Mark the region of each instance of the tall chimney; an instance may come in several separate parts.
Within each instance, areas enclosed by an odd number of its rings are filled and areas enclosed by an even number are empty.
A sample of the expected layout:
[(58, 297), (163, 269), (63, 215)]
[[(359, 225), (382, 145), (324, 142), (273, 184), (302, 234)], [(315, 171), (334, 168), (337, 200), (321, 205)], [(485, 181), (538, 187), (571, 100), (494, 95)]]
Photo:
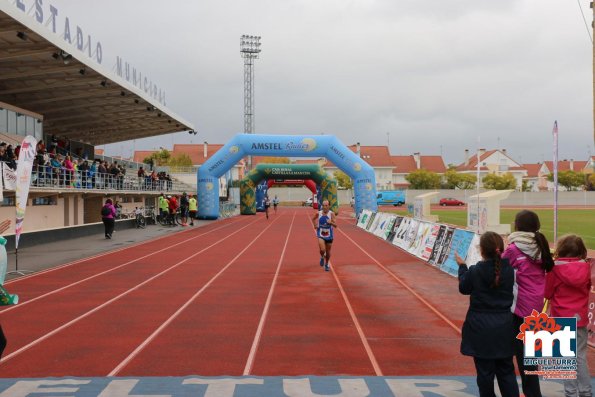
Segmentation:
[(204, 141), (203, 148), (203, 154), (204, 158), (208, 158), (207, 157), (208, 149), (207, 151), (208, 145), (207, 141)]
[(480, 158), (484, 153), (485, 155), (486, 149), (484, 148), (480, 148), (479, 150), (479, 154)]
[(506, 155), (507, 153), (507, 149), (501, 149), (502, 153)]
[(465, 166), (468, 166), (469, 164), (469, 149), (465, 149)]
[(417, 152), (413, 154), (414, 159), (416, 164), (416, 169), (420, 169), (420, 152)]
[(571, 157), (569, 164), (570, 162), (569, 167), (572, 172), (573, 170), (574, 172), (574, 162), (572, 158)]
[(356, 145), (356, 153), (358, 157), (361, 157), (361, 153), (360, 148), (361, 150), (360, 142), (357, 142)]

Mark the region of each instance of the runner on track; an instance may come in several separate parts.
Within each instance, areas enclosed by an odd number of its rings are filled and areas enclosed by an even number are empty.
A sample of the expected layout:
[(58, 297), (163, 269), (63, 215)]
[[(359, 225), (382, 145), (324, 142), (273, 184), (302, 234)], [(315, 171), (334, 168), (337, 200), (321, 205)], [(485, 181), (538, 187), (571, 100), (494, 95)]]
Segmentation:
[(265, 210), (266, 218), (269, 219), (269, 210), (271, 203), (271, 202), (270, 198), (266, 194), (264, 201)]
[(334, 232), (333, 227), (337, 227), (335, 214), (330, 209), (330, 205), (328, 200), (324, 200), (322, 203), (322, 210), (318, 211), (313, 218), (313, 223), (314, 227), (317, 232), (318, 241), (320, 253), (320, 266), (324, 266), (324, 271), (329, 271), (330, 269), (329, 263), (331, 254), (331, 250), (334, 236)]

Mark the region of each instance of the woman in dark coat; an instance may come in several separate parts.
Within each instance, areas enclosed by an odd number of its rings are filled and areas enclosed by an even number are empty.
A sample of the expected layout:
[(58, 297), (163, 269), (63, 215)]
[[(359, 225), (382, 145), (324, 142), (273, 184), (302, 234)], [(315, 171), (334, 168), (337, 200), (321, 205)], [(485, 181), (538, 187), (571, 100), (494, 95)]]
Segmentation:
[(502, 397), (519, 396), (519, 390), (515, 375), (513, 362), (514, 348), (514, 329), (511, 308), (513, 297), (514, 271), (506, 259), (501, 259), (501, 255), (504, 250), (504, 244), (500, 235), (488, 231), (480, 238), (480, 249), (483, 260), (468, 268), (463, 260), (455, 254), (459, 269), (458, 273), (460, 294), (470, 295), (470, 304), (462, 330), (461, 354), (473, 357), (477, 373), (477, 383), (481, 397), (495, 397), (494, 388), (494, 376), (497, 380)]

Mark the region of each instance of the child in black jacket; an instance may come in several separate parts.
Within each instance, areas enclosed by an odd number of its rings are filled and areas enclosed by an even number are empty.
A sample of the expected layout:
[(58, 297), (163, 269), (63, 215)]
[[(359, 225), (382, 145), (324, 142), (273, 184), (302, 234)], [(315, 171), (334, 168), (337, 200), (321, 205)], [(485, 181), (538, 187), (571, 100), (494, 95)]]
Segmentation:
[(470, 296), (470, 304), (462, 330), (461, 354), (473, 357), (477, 373), (477, 383), (481, 397), (495, 397), (494, 388), (494, 375), (497, 379), (502, 397), (519, 397), (519, 390), (514, 370), (513, 360), (514, 350), (514, 337), (513, 316), (511, 312), (513, 297), (514, 271), (506, 259), (500, 258), (505, 246), (501, 236), (493, 232), (486, 232), (480, 238), (480, 249), (483, 260), (468, 268), (463, 260), (455, 253), (455, 258), (459, 266), (458, 276), (460, 293)]

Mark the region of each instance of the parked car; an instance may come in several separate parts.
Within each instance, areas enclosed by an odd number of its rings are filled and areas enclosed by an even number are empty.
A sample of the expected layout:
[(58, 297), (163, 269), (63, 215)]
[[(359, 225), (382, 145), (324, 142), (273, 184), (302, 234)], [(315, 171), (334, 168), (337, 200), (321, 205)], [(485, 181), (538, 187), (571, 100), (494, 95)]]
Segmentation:
[(442, 206), (461, 206), (465, 205), (465, 203), (461, 201), (454, 198), (442, 198), (441, 200), (440, 198), (439, 204)]
[(312, 206), (313, 204), (313, 199), (314, 198), (310, 197), (308, 199), (303, 202), (303, 206)]

